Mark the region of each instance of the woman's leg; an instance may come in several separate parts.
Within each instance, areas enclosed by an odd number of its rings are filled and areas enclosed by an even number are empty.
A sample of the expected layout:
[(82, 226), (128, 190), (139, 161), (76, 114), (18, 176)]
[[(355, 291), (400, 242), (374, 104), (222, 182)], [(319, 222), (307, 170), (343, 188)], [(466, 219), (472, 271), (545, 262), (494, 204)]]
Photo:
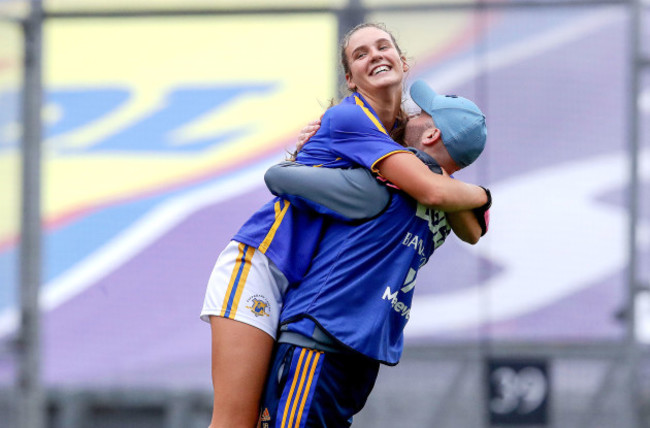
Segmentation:
[(270, 335), (259, 329), (250, 325), (223, 317), (211, 316), (210, 320), (212, 335), (212, 376), (214, 391), (214, 401), (212, 418), (210, 428), (252, 428), (256, 426), (259, 414), (259, 403), (265, 382), (274, 343), (274, 339)]
[(284, 291), (288, 284), (287, 280), (264, 254), (249, 246), (232, 240), (218, 258), (209, 279), (200, 319), (210, 323), (212, 348), (212, 378), (214, 390), (214, 403), (211, 428), (255, 428), (259, 414), (259, 404), (272, 353), (279, 321)]

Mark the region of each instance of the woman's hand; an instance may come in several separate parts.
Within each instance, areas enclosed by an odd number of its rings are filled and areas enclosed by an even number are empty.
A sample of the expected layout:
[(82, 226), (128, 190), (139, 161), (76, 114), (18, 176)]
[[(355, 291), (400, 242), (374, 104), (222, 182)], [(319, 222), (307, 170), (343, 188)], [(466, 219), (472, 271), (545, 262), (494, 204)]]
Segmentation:
[(298, 152), (302, 149), (304, 145), (320, 128), (321, 121), (320, 118), (310, 122), (301, 130), (297, 141), (296, 148), (296, 152)]

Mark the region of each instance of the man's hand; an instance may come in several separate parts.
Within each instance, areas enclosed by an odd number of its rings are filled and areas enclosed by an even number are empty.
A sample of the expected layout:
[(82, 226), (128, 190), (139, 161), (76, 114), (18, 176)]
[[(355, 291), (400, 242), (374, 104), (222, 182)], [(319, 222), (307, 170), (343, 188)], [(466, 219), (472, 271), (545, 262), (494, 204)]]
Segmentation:
[(310, 122), (301, 130), (297, 141), (296, 148), (296, 152), (298, 152), (302, 149), (304, 145), (320, 128), (321, 121), (320, 118)]

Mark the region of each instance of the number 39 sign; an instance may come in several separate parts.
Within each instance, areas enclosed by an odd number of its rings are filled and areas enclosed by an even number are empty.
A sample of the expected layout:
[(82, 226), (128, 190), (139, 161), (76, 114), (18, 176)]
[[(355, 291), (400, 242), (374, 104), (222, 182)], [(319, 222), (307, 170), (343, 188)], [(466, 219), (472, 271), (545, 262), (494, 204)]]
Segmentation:
[(501, 425), (538, 426), (547, 424), (547, 417), (550, 387), (550, 383), (546, 361), (539, 360), (490, 359), (487, 363), (488, 398), (487, 404), (491, 426)]

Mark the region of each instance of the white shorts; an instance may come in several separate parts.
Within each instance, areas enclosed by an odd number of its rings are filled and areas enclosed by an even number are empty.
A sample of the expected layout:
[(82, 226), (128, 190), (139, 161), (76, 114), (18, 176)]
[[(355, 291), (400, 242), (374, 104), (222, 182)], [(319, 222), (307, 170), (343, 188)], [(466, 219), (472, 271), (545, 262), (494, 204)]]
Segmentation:
[(236, 241), (231, 241), (219, 256), (209, 279), (200, 318), (204, 321), (209, 322), (209, 316), (218, 316), (239, 321), (261, 329), (276, 339), (280, 313), (282, 307), (283, 297), (288, 285), (287, 279), (274, 264), (262, 253), (255, 248)]

